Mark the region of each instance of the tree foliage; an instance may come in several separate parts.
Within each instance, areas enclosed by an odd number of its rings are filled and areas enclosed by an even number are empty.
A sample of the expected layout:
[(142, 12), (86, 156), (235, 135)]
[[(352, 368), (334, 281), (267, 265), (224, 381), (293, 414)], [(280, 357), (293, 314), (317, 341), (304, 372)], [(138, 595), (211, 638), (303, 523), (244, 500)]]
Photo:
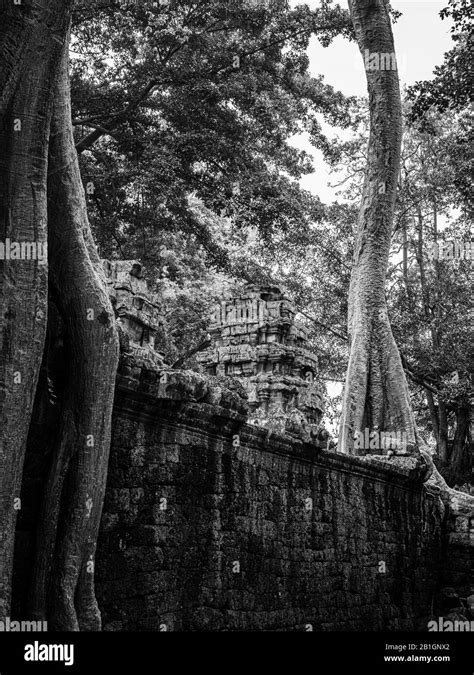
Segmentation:
[(320, 78), (310, 77), (306, 50), (311, 34), (316, 34), (323, 44), (329, 44), (336, 35), (351, 33), (346, 12), (325, 2), (317, 11), (301, 6), (291, 11), (283, 0), (277, 0), (269, 7), (244, 1), (172, 2), (165, 4), (132, 4), (124, 9), (114, 1), (91, 8), (90, 3), (79, 3), (75, 18), (72, 84), (74, 119), (85, 184), (92, 184), (89, 205), (92, 223), (104, 256), (140, 256), (145, 262), (154, 255), (149, 242), (158, 242), (162, 232), (180, 230), (195, 234), (217, 267), (229, 265), (226, 250), (218, 246), (206, 226), (189, 207), (188, 197), (193, 194), (214, 214), (233, 218), (235, 229), (257, 226), (267, 242), (277, 233), (303, 229), (309, 221), (321, 221), (323, 206), (317, 198), (300, 190), (298, 179), (313, 169), (308, 154), (289, 145), (292, 135), (307, 131), (313, 144), (327, 154), (331, 145), (322, 130), (319, 115), (328, 123), (345, 127), (349, 124), (348, 101)]
[(474, 76), (473, 57), (473, 30), (472, 3), (468, 0), (449, 0), (448, 6), (440, 12), (441, 19), (452, 19), (451, 36), (455, 44), (452, 49), (445, 54), (443, 64), (434, 68), (434, 76), (432, 80), (418, 82), (409, 89), (409, 97), (413, 104), (411, 112), (411, 120), (423, 118), (425, 113), (432, 108), (439, 112), (443, 112), (449, 109), (457, 111), (465, 109), (473, 101), (472, 96)]

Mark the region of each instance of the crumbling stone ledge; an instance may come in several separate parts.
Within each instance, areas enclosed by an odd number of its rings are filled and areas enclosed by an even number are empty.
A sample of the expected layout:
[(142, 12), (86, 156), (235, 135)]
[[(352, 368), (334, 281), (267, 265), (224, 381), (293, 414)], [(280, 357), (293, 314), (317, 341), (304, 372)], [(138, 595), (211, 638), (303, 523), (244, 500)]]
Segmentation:
[[(323, 444), (316, 441), (307, 442), (263, 429), (247, 423), (249, 409), (246, 391), (237, 380), (202, 375), (193, 371), (151, 370), (144, 365), (122, 359), (116, 383), (116, 407), (123, 415), (158, 421), (164, 425), (178, 421), (206, 435), (217, 435), (230, 438), (238, 433), (241, 444), (276, 454), (292, 455), (303, 460), (324, 464), (332, 470), (359, 474), (368, 478), (399, 486), (421, 485), (425, 482), (428, 470), (424, 462), (415, 457), (391, 458), (384, 456), (351, 456), (325, 450)], [(209, 415), (214, 423), (213, 428), (209, 428)]]
[(450, 507), (451, 497), (431, 480), (426, 484), (428, 462), (415, 457), (349, 456), (329, 451), (317, 444), (249, 424), (247, 393), (236, 380), (168, 369), (135, 354), (123, 353), (117, 378), (108, 484), (97, 554), (97, 591), (106, 630), (198, 631), (307, 630), (427, 630), (436, 596), (443, 587), (454, 587), (465, 598), (470, 591), (473, 557), (470, 499), (458, 494), (455, 512)]

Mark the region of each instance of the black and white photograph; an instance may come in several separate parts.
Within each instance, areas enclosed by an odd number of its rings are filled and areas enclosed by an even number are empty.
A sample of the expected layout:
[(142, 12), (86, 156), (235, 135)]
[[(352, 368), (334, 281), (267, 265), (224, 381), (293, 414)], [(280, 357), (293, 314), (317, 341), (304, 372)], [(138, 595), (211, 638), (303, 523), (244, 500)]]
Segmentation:
[[(265, 671), (280, 666), (291, 672), (307, 658), (315, 674), (352, 671), (471, 675), (474, 671), (474, 411), (473, 325), (474, 11), (468, 0), (0, 0), (0, 675), (31, 673), (157, 672), (166, 664), (176, 669), (245, 664), (254, 643)], [(228, 633), (253, 633), (242, 643)], [(279, 633), (267, 643), (261, 633)]]

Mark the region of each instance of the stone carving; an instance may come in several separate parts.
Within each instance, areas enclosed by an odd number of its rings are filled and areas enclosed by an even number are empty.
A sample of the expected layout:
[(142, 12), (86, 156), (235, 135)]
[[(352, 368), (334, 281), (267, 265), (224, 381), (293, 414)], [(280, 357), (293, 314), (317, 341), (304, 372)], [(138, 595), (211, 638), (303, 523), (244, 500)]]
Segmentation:
[(296, 310), (293, 304), (278, 287), (268, 286), (264, 287), (250, 286), (238, 296), (223, 301), (216, 308), (210, 328), (213, 344), (207, 351), (201, 353), (198, 358), (208, 374), (236, 378), (245, 386), (251, 411), (249, 421), (254, 424), (309, 440), (316, 440), (322, 445), (327, 445), (328, 435), (320, 426), (324, 406), (322, 389), (316, 380), (318, 369), (317, 357), (306, 348), (307, 329), (295, 320)]
[(160, 369), (164, 364), (163, 356), (157, 351), (155, 342), (157, 334), (163, 325), (159, 305), (149, 291), (141, 263), (133, 260), (119, 261), (113, 261), (103, 260), (103, 266), (105, 271), (109, 293), (115, 313), (119, 330), (122, 356), (121, 363), (121, 368), (133, 367), (145, 367), (151, 370)]

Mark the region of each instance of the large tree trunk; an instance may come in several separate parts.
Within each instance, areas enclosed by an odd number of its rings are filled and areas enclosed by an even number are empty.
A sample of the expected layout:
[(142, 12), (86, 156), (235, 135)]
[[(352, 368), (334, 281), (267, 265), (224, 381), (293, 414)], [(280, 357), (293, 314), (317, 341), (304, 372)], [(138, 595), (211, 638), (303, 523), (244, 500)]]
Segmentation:
[(444, 473), (450, 485), (469, 483), (471, 478), (472, 467), (471, 450), (471, 445), (469, 435), (469, 425), (470, 411), (468, 406), (464, 407), (459, 407), (456, 411), (456, 427), (449, 464)]
[(353, 269), (350, 286), (348, 328), (350, 339), (350, 355), (344, 393), (339, 439), (339, 451), (355, 454), (354, 435), (364, 429), (406, 433), (406, 451), (414, 450), (416, 445), (416, 430), (410, 402), (408, 388), (399, 353), (390, 327), (385, 296), (385, 282), (390, 246), (394, 208), (400, 163), (402, 128), (402, 117), (398, 75), (392, 59), (392, 69), (369, 69), (377, 60), (371, 55), (394, 54), (394, 45), (387, 3), (383, 0), (349, 0), (349, 6), (359, 48), (366, 64), (370, 114), (370, 131), (367, 166), (357, 228)]
[(100, 615), (94, 595), (94, 561), (96, 542), (104, 497), (110, 442), (112, 409), (119, 348), (114, 316), (107, 292), (104, 273), (90, 232), (85, 199), (72, 132), (68, 67), (68, 49), (64, 53), (56, 94), (51, 130), (48, 187), (50, 282), (67, 330), (68, 366), (66, 393), (64, 397), (58, 443), (55, 448), (45, 494), (37, 540), (37, 552), (32, 593), (32, 614), (38, 618), (47, 618), (52, 628), (58, 630), (100, 630)]
[(439, 458), (442, 466), (446, 466), (449, 462), (448, 435), (448, 419), (446, 405), (438, 396), (438, 426), (439, 432), (437, 445)]
[(53, 92), (68, 24), (71, 0), (38, 0), (34, 3), (2, 3), (0, 15), (0, 242), (28, 242), (35, 245), (28, 250), (36, 259), (15, 259), (0, 261), (0, 557), (0, 619), (10, 612), (12, 560), (16, 514), (21, 505), (19, 498), (25, 448), (34, 397), (41, 363), (47, 319), (47, 264), (39, 264), (38, 258), (46, 252), (46, 179), (48, 148)]

